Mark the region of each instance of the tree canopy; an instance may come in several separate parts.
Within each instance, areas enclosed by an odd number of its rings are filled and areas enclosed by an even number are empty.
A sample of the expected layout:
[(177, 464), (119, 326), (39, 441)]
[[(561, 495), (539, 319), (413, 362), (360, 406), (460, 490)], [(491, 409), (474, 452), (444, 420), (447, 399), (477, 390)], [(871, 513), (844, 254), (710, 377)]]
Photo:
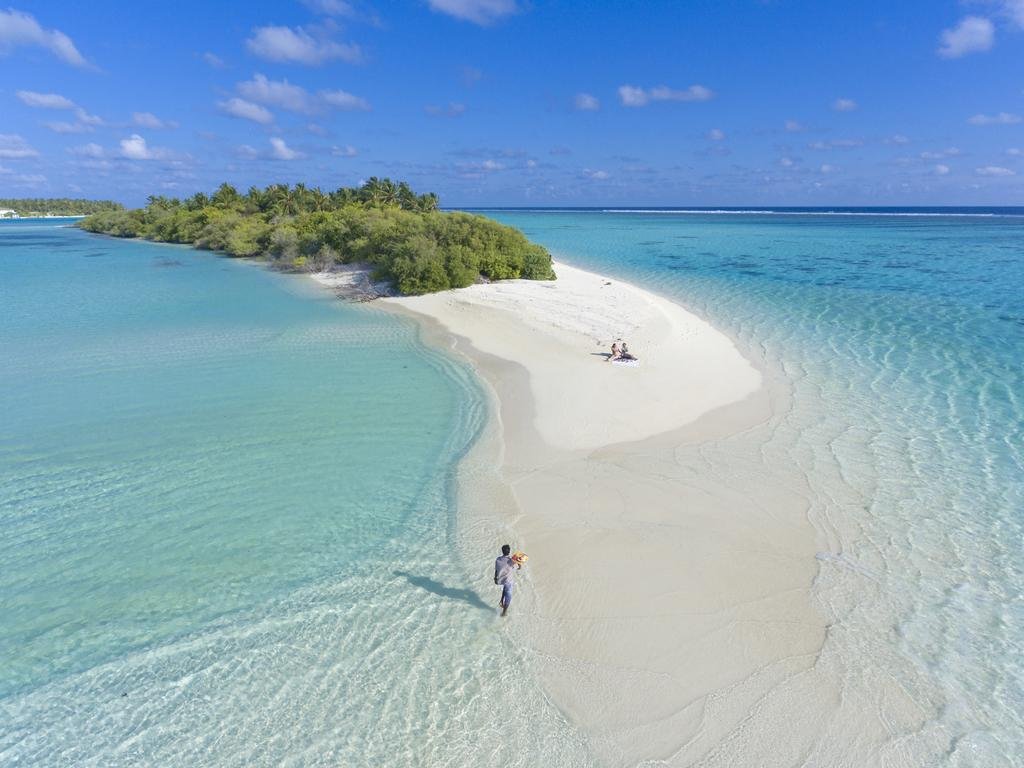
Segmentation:
[(389, 280), (402, 294), (420, 294), (469, 285), (481, 279), (554, 279), (549, 252), (530, 242), (520, 231), (475, 214), (439, 211), (435, 193), (416, 195), (407, 183), (373, 177), (358, 188), (340, 188), (330, 193), (303, 185), (272, 184), (264, 189), (252, 187), (243, 195), (226, 182), (210, 195), (199, 193), (183, 200), (152, 195), (144, 209), (98, 211), (78, 224), (86, 230), (121, 237), (139, 237), (162, 242), (184, 243), (241, 257), (261, 257), (285, 269), (320, 271), (342, 263), (369, 263), (374, 267), (375, 278)]
[(70, 216), (87, 215), (101, 211), (123, 210), (123, 206), (113, 201), (64, 198), (17, 198), (15, 199), (0, 199), (0, 210), (13, 210), (20, 216), (66, 215)]

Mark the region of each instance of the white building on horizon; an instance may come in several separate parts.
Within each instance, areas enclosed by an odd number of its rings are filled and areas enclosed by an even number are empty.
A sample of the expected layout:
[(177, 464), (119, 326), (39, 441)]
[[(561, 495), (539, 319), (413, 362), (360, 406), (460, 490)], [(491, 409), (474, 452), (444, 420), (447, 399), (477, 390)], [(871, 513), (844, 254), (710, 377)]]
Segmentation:
[(11, 209), (0, 209), (0, 218), (19, 218), (19, 216), (15, 210)]

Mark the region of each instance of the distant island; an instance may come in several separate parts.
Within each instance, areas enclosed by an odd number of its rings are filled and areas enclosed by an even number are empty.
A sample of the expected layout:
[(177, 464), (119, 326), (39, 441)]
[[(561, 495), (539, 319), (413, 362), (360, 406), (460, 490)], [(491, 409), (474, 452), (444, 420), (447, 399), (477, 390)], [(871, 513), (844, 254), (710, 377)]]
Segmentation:
[(98, 209), (77, 225), (87, 231), (115, 236), (185, 244), (238, 257), (262, 258), (279, 268), (296, 271), (327, 271), (340, 264), (370, 264), (375, 280), (388, 281), (404, 295), (416, 295), (467, 286), (479, 281), (516, 278), (554, 280), (550, 254), (544, 248), (529, 241), (520, 231), (475, 214), (439, 211), (437, 194), (416, 195), (407, 183), (373, 177), (361, 186), (327, 192), (303, 185), (272, 184), (264, 189), (252, 187), (244, 195), (225, 182), (211, 195), (199, 193), (183, 200), (151, 195), (145, 209)]
[(0, 218), (13, 218), (69, 216), (84, 216), (103, 211), (124, 210), (122, 205), (112, 201), (63, 198), (28, 198), (6, 199), (0, 198)]

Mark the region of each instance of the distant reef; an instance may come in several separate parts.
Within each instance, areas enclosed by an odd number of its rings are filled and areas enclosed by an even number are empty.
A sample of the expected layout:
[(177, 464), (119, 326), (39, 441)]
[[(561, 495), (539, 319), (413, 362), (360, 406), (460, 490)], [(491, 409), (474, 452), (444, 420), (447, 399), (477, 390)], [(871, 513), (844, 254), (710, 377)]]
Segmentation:
[(83, 216), (105, 211), (116, 211), (123, 210), (123, 205), (112, 201), (65, 198), (28, 198), (6, 199), (0, 198), (0, 218), (51, 216)]
[(234, 256), (265, 259), (275, 267), (292, 271), (324, 272), (341, 265), (370, 264), (376, 281), (387, 281), (401, 294), (414, 295), (467, 286), (476, 282), (514, 278), (554, 280), (550, 254), (541, 246), (530, 242), (519, 230), (470, 213), (439, 211), (437, 194), (416, 195), (407, 183), (373, 177), (359, 187), (342, 188), (329, 192), (303, 185), (273, 184), (263, 189), (252, 187), (244, 195), (225, 182), (211, 195), (198, 193), (184, 200), (152, 195), (143, 209), (99, 209), (77, 224), (87, 231), (121, 237), (137, 237), (155, 241), (188, 244)]

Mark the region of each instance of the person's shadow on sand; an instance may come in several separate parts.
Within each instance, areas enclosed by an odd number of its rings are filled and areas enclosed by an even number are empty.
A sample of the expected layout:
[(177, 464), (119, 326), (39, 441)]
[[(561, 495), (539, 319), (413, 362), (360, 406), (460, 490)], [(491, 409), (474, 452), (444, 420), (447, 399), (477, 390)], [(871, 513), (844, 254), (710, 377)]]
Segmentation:
[(479, 608), (490, 611), (494, 607), (487, 604), (472, 590), (449, 587), (444, 584), (423, 576), (416, 576), (407, 572), (395, 570), (394, 575), (403, 577), (412, 585), (442, 597), (449, 599), (462, 601)]

